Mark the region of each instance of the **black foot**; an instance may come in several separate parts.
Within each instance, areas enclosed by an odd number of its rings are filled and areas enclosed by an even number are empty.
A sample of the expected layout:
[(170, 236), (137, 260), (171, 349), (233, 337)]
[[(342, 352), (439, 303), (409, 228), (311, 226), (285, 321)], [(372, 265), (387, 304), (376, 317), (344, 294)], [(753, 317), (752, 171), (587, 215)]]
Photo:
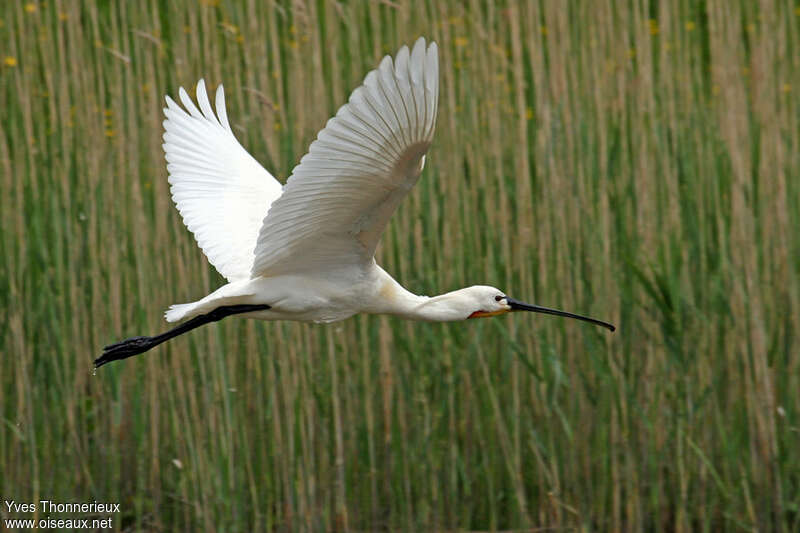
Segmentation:
[(94, 361), (95, 369), (112, 361), (127, 358), (145, 352), (157, 344), (154, 338), (143, 336), (134, 337), (106, 346), (102, 355)]
[(123, 359), (142, 353), (168, 340), (205, 324), (217, 321), (230, 315), (246, 313), (271, 309), (268, 304), (243, 304), (242, 305), (222, 306), (217, 308), (206, 314), (197, 316), (162, 334), (152, 337), (142, 336), (134, 337), (106, 346), (101, 356), (94, 361), (95, 369), (112, 361)]

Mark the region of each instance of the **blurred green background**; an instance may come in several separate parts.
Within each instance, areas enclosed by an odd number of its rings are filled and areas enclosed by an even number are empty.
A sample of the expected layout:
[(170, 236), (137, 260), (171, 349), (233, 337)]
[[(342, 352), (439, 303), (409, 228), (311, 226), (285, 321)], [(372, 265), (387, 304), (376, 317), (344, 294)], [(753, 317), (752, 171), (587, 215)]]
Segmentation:
[[(800, 530), (800, 7), (791, 1), (688, 0), (607, 2), (315, 1), (10, 1), (0, 7), (0, 493), (5, 499), (120, 502), (117, 529), (154, 531), (387, 529)], [(230, 122), (242, 144), (282, 182), (325, 122), (381, 58), (424, 34), (440, 45), (441, 87), (437, 133), (422, 180), (395, 214), (378, 253), (380, 263), (411, 291), (429, 295), (477, 283), (494, 285), (521, 299), (603, 318), (619, 325), (616, 334), (578, 322), (539, 315), (518, 315), (452, 324), (409, 323), (394, 318), (363, 316), (328, 326), (227, 320), (181, 337), (147, 354), (91, 372), (91, 362), (111, 340), (166, 330), (161, 313), (171, 303), (196, 300), (224, 282), (206, 261), (171, 203), (161, 145), (163, 97), (204, 77), (210, 86), (225, 82)]]

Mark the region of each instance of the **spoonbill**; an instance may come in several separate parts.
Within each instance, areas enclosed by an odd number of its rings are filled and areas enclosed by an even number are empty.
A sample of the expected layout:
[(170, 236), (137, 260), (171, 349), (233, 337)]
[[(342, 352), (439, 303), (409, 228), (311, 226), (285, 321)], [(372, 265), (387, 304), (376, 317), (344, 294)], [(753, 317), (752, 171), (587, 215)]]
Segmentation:
[(406, 45), (393, 57), (386, 55), (320, 132), (283, 186), (239, 144), (228, 122), (222, 85), (217, 88), (214, 113), (202, 78), (196, 85), (196, 105), (182, 87), (178, 90), (183, 109), (167, 95), (163, 139), (172, 197), (184, 221), (211, 264), (230, 282), (196, 302), (172, 305), (164, 315), (168, 322), (186, 321), (160, 335), (134, 337), (106, 346), (102, 355), (94, 361), (95, 367), (144, 352), (168, 340), (200, 326), (233, 315), (266, 320), (290, 320), (323, 323), (343, 320), (357, 313), (383, 313), (421, 321), (454, 321), (495, 316), (515, 311), (529, 311), (578, 319), (614, 330), (614, 325), (581, 315), (521, 302), (490, 286), (473, 286), (432, 297), (413, 295), (374, 261), (375, 249), (393, 212), (419, 179), (433, 138), (438, 106), (438, 53), (436, 43), (419, 38), (410, 51)]

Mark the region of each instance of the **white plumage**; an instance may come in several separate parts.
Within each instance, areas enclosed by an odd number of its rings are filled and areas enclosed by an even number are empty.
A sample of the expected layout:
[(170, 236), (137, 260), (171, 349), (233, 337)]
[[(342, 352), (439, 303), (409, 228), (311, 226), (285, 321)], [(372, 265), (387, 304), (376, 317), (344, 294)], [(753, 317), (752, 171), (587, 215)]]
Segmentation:
[(499, 315), (517, 309), (578, 318), (613, 329), (611, 325), (594, 319), (516, 301), (494, 287), (474, 286), (431, 298), (410, 293), (375, 263), (374, 252), (390, 216), (420, 177), (433, 136), (438, 106), (438, 46), (419, 38), (411, 51), (404, 45), (393, 59), (387, 55), (322, 129), (283, 187), (237, 142), (228, 122), (222, 86), (217, 89), (214, 114), (202, 79), (197, 83), (197, 108), (183, 88), (178, 91), (185, 110), (167, 96), (164, 143), (173, 200), (207, 258), (230, 282), (197, 302), (173, 305), (165, 314), (169, 322), (192, 319), (156, 337), (135, 337), (106, 347), (96, 366), (134, 355), (201, 325), (234, 314), (269, 320), (283, 319), (322, 322), (341, 320), (359, 312), (393, 314), (409, 319), (444, 321)]
[(255, 245), (263, 221), (273, 201), (282, 194), (282, 186), (237, 141), (228, 123), (222, 85), (216, 91), (216, 116), (211, 108), (203, 81), (197, 83), (198, 110), (184, 89), (179, 90), (180, 99), (188, 113), (167, 96), (165, 112), (163, 143), (173, 199), (187, 226), (210, 262), (229, 281), (249, 278), (252, 267)]
[(402, 47), (394, 63), (388, 55), (383, 59), (378, 70), (371, 72), (319, 134), (288, 180), (283, 193), (273, 204), (258, 236), (253, 276), (272, 276), (301, 271), (310, 272), (327, 269), (329, 265), (360, 264), (372, 259), (379, 239), (392, 213), (419, 178), (424, 156), (431, 143), (436, 119), (438, 88), (438, 62), (435, 42), (426, 51), (424, 39), (419, 39), (409, 57), (408, 48)]

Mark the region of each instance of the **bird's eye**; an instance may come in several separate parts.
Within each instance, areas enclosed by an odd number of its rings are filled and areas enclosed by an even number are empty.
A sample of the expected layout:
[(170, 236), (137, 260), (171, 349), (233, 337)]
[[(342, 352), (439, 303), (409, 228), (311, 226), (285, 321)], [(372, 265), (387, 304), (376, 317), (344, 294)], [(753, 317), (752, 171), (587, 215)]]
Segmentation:
[(501, 301), (504, 297), (505, 296), (499, 295), (498, 295), (494, 298), (496, 302), (497, 302)]

